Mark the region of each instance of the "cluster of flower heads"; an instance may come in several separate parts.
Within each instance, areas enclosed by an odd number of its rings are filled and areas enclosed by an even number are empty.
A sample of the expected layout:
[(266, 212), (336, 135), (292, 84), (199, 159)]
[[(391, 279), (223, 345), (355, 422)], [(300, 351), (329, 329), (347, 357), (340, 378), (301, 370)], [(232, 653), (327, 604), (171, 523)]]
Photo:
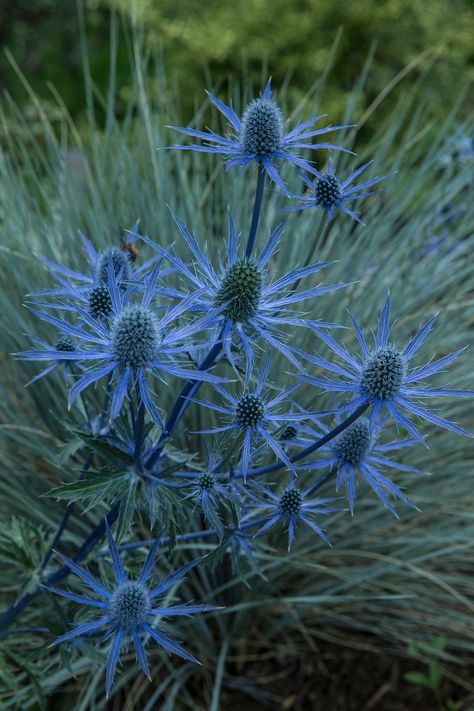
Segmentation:
[[(386, 508), (395, 513), (394, 500), (415, 506), (389, 474), (418, 473), (414, 468), (391, 459), (391, 455), (425, 440), (416, 425), (422, 420), (466, 436), (467, 431), (419, 404), (429, 398), (471, 396), (470, 392), (427, 387), (426, 379), (444, 369), (460, 352), (449, 354), (418, 368), (410, 363), (434, 325), (433, 316), (403, 348), (391, 337), (389, 297), (382, 310), (373, 346), (368, 344), (359, 326), (350, 316), (361, 354), (352, 354), (329, 333), (340, 325), (306, 316), (308, 302), (347, 285), (314, 283), (315, 276), (332, 265), (327, 261), (294, 268), (276, 277), (271, 262), (286, 231), (281, 223), (252, 255), (266, 177), (300, 204), (288, 209), (322, 208), (330, 221), (338, 210), (361, 223), (348, 204), (372, 195), (371, 187), (385, 179), (376, 177), (354, 186), (368, 163), (354, 169), (346, 180), (337, 178), (330, 160), (324, 172), (297, 154), (306, 149), (347, 150), (332, 144), (311, 142), (315, 137), (347, 127), (312, 128), (321, 116), (288, 128), (268, 84), (260, 98), (253, 99), (239, 118), (233, 109), (210, 94), (209, 98), (231, 125), (230, 137), (186, 127), (177, 130), (204, 143), (174, 147), (224, 155), (227, 167), (256, 165), (258, 177), (252, 227), (245, 245), (229, 211), (225, 257), (217, 260), (176, 215), (170, 213), (182, 241), (179, 252), (159, 245), (133, 227), (127, 238), (127, 245), (138, 242), (151, 248), (153, 256), (140, 267), (123, 244), (99, 252), (82, 236), (89, 266), (84, 274), (42, 258), (42, 264), (57, 285), (30, 296), (29, 308), (55, 333), (49, 341), (33, 338), (34, 347), (17, 355), (23, 359), (48, 364), (33, 381), (62, 366), (69, 389), (69, 405), (103, 381), (105, 392), (99, 427), (91, 427), (92, 435), (116, 448), (132, 462), (123, 475), (145, 480), (147, 493), (164, 490), (178, 494), (179, 505), (198, 507), (210, 529), (200, 533), (227, 541), (231, 557), (252, 557), (253, 540), (280, 524), (286, 527), (290, 549), (299, 523), (307, 526), (329, 544), (321, 519), (345, 508), (340, 498), (312, 498), (322, 485), (334, 479), (335, 494), (345, 488), (349, 511), (354, 512), (357, 489), (365, 481)], [(154, 607), (155, 599), (167, 591), (200, 561), (190, 561), (153, 588), (149, 583), (161, 536), (157, 536), (138, 579), (130, 579), (124, 571), (112, 533), (106, 528), (115, 579), (113, 588), (96, 580), (71, 559), (59, 558), (92, 591), (92, 597), (48, 587), (71, 601), (97, 609), (101, 617), (77, 625), (57, 639), (57, 643), (96, 633), (113, 636), (107, 663), (106, 686), (109, 694), (122, 645), (132, 641), (140, 668), (150, 674), (142, 640), (150, 638), (167, 651), (194, 660), (160, 628), (162, 619), (210, 610), (210, 606), (188, 605)], [(203, 416), (222, 420), (199, 431), (212, 446), (201, 466), (194, 456), (178, 458), (179, 466), (170, 466), (172, 438), (188, 406), (201, 408)], [(312, 412), (295, 401), (304, 382), (305, 401), (314, 402), (324, 393), (337, 393), (341, 399), (329, 410)], [(282, 355), (291, 371), (291, 384), (283, 389), (271, 381), (271, 354)], [(302, 195), (289, 193), (279, 171), (285, 163), (296, 168), (308, 191)], [(409, 438), (395, 440), (384, 437), (385, 426), (392, 423), (408, 432)], [(309, 334), (310, 353), (297, 347), (293, 337), (302, 328)], [(169, 411), (165, 409), (172, 386), (176, 397)], [(199, 531), (182, 531), (181, 540), (200, 535)], [(197, 397), (202, 383), (208, 386), (208, 398)], [(334, 361), (318, 355), (322, 348), (331, 350)]]

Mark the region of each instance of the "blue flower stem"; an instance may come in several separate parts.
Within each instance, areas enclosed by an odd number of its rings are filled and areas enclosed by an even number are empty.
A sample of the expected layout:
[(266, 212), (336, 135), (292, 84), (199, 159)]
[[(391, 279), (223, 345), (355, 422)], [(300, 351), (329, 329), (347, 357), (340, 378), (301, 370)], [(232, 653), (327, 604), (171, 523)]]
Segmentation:
[[(147, 461), (145, 466), (148, 470), (155, 465), (163, 449), (164, 442), (170, 435), (184, 414), (192, 398), (199, 389), (201, 385), (201, 381), (188, 381), (181, 390), (168, 417), (165, 425), (166, 429), (161, 436), (157, 446)], [(257, 183), (251, 224), (245, 253), (247, 258), (249, 258), (253, 250), (261, 210), (266, 172), (260, 166), (258, 172)], [(199, 365), (198, 370), (206, 371), (213, 366), (222, 350), (222, 342), (220, 338), (213, 346), (207, 355)]]
[(134, 456), (135, 462), (140, 468), (141, 464), (142, 454), (145, 436), (145, 406), (141, 401), (138, 407), (136, 421), (134, 431), (135, 429), (135, 447)]
[(250, 259), (253, 249), (260, 215), (263, 195), (266, 171), (259, 165), (258, 172), (256, 191), (250, 229), (246, 249), (245, 256)]
[[(312, 444), (289, 458), (292, 464), (308, 456), (332, 440), (364, 414), (369, 407), (370, 403), (368, 402), (360, 406), (347, 418), (332, 430)], [(284, 462), (280, 461), (274, 464), (247, 472), (246, 477), (257, 476), (277, 471), (286, 467)], [(235, 476), (242, 478), (242, 473)]]
[[(179, 535), (174, 538), (175, 543), (184, 543), (213, 536), (218, 536), (218, 533), (212, 529), (207, 529)], [(230, 527), (226, 528), (226, 531), (231, 534), (238, 532), (238, 533), (264, 524), (268, 520), (265, 516), (247, 523), (239, 527)], [(144, 546), (152, 545), (155, 541), (155, 539), (149, 539), (120, 545), (119, 548), (120, 551), (128, 551), (137, 549)], [(165, 546), (170, 543), (170, 537), (165, 537), (160, 541), (160, 545)]]
[[(160, 455), (166, 440), (171, 434), (182, 417), (190, 402), (202, 383), (202, 381), (187, 381), (180, 392), (168, 417), (165, 424), (166, 431), (162, 433), (157, 446), (146, 462), (146, 468), (149, 469), (155, 465)], [(213, 366), (222, 349), (222, 342), (220, 338), (212, 347), (209, 352), (199, 365), (197, 369), (202, 371), (206, 371)]]

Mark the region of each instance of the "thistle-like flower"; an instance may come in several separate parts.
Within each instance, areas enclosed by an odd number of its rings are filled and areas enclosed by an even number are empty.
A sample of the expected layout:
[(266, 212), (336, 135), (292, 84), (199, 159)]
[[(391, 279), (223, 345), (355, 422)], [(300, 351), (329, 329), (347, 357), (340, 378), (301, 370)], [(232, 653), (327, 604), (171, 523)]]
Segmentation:
[[(129, 260), (126, 252), (118, 247), (110, 247), (102, 251), (97, 251), (86, 236), (80, 233), (81, 240), (87, 256), (87, 268), (84, 273), (76, 271), (42, 257), (37, 257), (41, 263), (52, 277), (58, 282), (59, 286), (50, 289), (42, 290), (29, 295), (35, 297), (52, 297), (68, 306), (71, 301), (78, 301), (82, 305), (87, 306), (92, 290), (108, 284), (108, 268), (109, 258), (112, 258), (114, 280), (120, 288), (132, 286), (136, 289), (144, 277), (155, 264), (158, 258), (155, 256), (138, 266)], [(137, 240), (138, 223), (137, 222), (127, 234), (127, 243), (132, 244)], [(92, 296), (92, 310), (94, 310), (95, 297)], [(52, 306), (48, 302), (37, 305), (46, 306)], [(162, 270), (161, 277), (167, 272)]]
[(224, 481), (222, 476), (217, 473), (220, 463), (220, 458), (214, 454), (207, 458), (205, 469), (194, 473), (188, 472), (178, 474), (186, 477), (183, 484), (191, 489), (189, 494), (185, 495), (184, 500), (193, 500), (196, 506), (199, 506), (207, 522), (218, 535), (221, 541), (224, 534), (224, 527), (221, 516), (222, 509), (232, 506), (235, 510), (240, 507), (241, 501), (237, 484), (228, 478)]
[[(109, 256), (108, 264), (109, 274), (108, 286), (111, 300), (112, 313), (107, 321), (101, 322), (91, 316), (88, 310), (76, 306), (75, 311), (81, 316), (81, 324), (74, 326), (67, 322), (39, 311), (35, 311), (39, 317), (57, 328), (64, 337), (74, 337), (82, 344), (73, 352), (63, 354), (66, 359), (79, 361), (82, 365), (89, 362), (98, 363), (99, 367), (87, 371), (78, 378), (68, 393), (70, 405), (82, 390), (106, 376), (110, 375), (115, 384), (110, 413), (112, 419), (118, 416), (130, 382), (136, 385), (141, 403), (157, 426), (164, 428), (159, 411), (151, 395), (147, 376), (168, 374), (186, 379), (215, 383), (224, 380), (209, 373), (184, 366), (175, 358), (190, 348), (189, 338), (204, 330), (213, 322), (219, 309), (213, 310), (205, 316), (187, 325), (171, 328), (172, 323), (189, 308), (196, 295), (192, 295), (160, 317), (151, 305), (155, 294), (160, 265), (155, 266), (145, 285), (140, 303), (128, 304), (128, 292), (119, 289), (113, 274), (113, 258)], [(25, 360), (52, 360), (57, 364), (58, 354), (57, 349), (34, 349), (16, 355)]]
[(312, 520), (315, 516), (324, 515), (338, 511), (340, 509), (328, 508), (328, 504), (332, 503), (335, 499), (310, 499), (311, 487), (300, 489), (295, 484), (291, 484), (278, 495), (266, 487), (259, 486), (260, 495), (264, 499), (259, 503), (252, 504), (253, 512), (241, 521), (244, 525), (250, 522), (254, 516), (258, 516), (258, 521), (263, 511), (263, 524), (253, 536), (259, 536), (280, 522), (286, 524), (288, 533), (288, 550), (290, 550), (294, 540), (296, 525), (300, 522), (306, 524), (325, 542), (330, 546), (330, 541), (322, 529)]
[[(141, 238), (161, 256), (168, 260), (195, 290), (196, 297), (190, 301), (192, 309), (206, 313), (214, 310), (215, 341), (221, 339), (226, 356), (233, 367), (237, 368), (232, 346), (233, 336), (237, 336), (246, 357), (248, 378), (254, 362), (254, 345), (260, 339), (268, 347), (277, 349), (296, 366), (300, 367), (290, 347), (285, 344), (283, 333), (291, 326), (308, 327), (317, 332), (322, 328), (336, 327), (338, 325), (315, 320), (306, 320), (291, 309), (294, 304), (345, 287), (345, 284), (313, 287), (303, 291), (296, 291), (295, 286), (301, 279), (317, 273), (331, 263), (319, 263), (291, 270), (281, 278), (271, 281), (268, 264), (276, 249), (285, 224), (280, 224), (270, 236), (259, 256), (254, 260), (238, 256), (238, 238), (232, 217), (229, 211), (228, 224), (227, 265), (215, 271), (207, 256), (200, 248), (195, 238), (178, 218), (172, 214), (174, 220), (195, 260), (193, 271), (181, 260), (146, 237)], [(169, 289), (167, 293), (171, 297), (183, 299), (190, 297), (174, 289)], [(166, 293), (162, 287), (159, 293)]]
[[(161, 618), (185, 616), (217, 609), (208, 605), (190, 605), (186, 604), (162, 607), (156, 607), (156, 600), (172, 587), (181, 581), (188, 572), (201, 561), (198, 559), (186, 564), (166, 577), (156, 586), (150, 585), (156, 554), (161, 539), (156, 539), (150, 550), (137, 580), (130, 580), (123, 569), (118, 549), (107, 525), (107, 534), (115, 581), (112, 591), (69, 558), (57, 553), (59, 558), (92, 592), (94, 596), (80, 595), (53, 587), (44, 586), (50, 591), (74, 602), (100, 610), (100, 618), (77, 624), (73, 629), (57, 638), (52, 645), (56, 645), (97, 631), (106, 637), (113, 636), (106, 666), (106, 693), (108, 697), (112, 687), (116, 668), (123, 642), (133, 641), (136, 656), (139, 666), (146, 675), (151, 678), (144, 646), (140, 634), (151, 638), (168, 653), (176, 654), (186, 660), (199, 663), (194, 657), (160, 629)], [(158, 627), (154, 625), (156, 617), (160, 620)]]
[(347, 203), (364, 198), (378, 191), (367, 191), (372, 186), (384, 180), (389, 176), (378, 177), (351, 187), (352, 182), (373, 162), (370, 161), (351, 173), (347, 179), (340, 182), (334, 173), (331, 160), (328, 161), (328, 170), (326, 174), (313, 170), (318, 176), (315, 182), (311, 181), (303, 173), (301, 177), (309, 192), (302, 195), (290, 195), (302, 203), (297, 206), (284, 208), (288, 210), (295, 211), (311, 208), (320, 207), (326, 211), (328, 223), (333, 218), (335, 209), (345, 213), (360, 224), (364, 225), (356, 213), (348, 207)]
[(417, 384), (441, 370), (462, 353), (462, 349), (429, 363), (423, 367), (410, 370), (409, 363), (433, 327), (436, 315), (427, 321), (403, 350), (389, 341), (390, 329), (389, 321), (390, 311), (390, 300), (388, 296), (379, 319), (378, 330), (373, 350), (369, 348), (360, 329), (352, 317), (351, 319), (363, 356), (359, 362), (333, 339), (322, 331), (319, 335), (332, 351), (344, 361), (343, 365), (332, 364), (321, 358), (297, 351), (311, 363), (337, 374), (344, 379), (338, 381), (313, 377), (302, 374), (296, 375), (300, 379), (329, 391), (352, 395), (352, 399), (342, 407), (346, 410), (352, 410), (366, 403), (371, 406), (370, 419), (371, 427), (376, 427), (383, 408), (392, 416), (397, 424), (409, 432), (411, 436), (424, 443), (424, 439), (413, 423), (403, 414), (402, 410), (431, 423), (462, 435), (472, 436), (454, 423), (447, 420), (414, 403), (413, 399), (445, 397), (472, 397), (474, 392), (442, 388), (431, 389)]
[[(396, 515), (396, 511), (389, 496), (398, 499), (415, 508), (415, 504), (405, 495), (399, 487), (379, 471), (380, 466), (393, 469), (398, 472), (421, 473), (418, 469), (398, 463), (387, 457), (386, 454), (408, 447), (416, 443), (414, 437), (395, 441), (380, 445), (377, 440), (381, 427), (374, 431), (371, 430), (368, 419), (361, 417), (340, 434), (330, 443), (321, 447), (320, 452), (327, 454), (323, 459), (303, 463), (298, 466), (299, 471), (315, 471), (331, 467), (337, 467), (336, 492), (345, 485), (347, 492), (347, 499), (351, 513), (353, 513), (356, 497), (357, 478), (364, 478), (386, 508)], [(336, 410), (336, 424), (340, 423), (340, 415)], [(331, 430), (321, 423), (321, 427), (327, 432)]]
[[(53, 346), (41, 339), (31, 339), (39, 349), (31, 352), (39, 353), (44, 352), (48, 353), (48, 358), (43, 358), (39, 357), (38, 360), (54, 361), (28, 382), (27, 386), (40, 379), (51, 372), (58, 367), (62, 367), (65, 379), (70, 372), (71, 363), (79, 361), (79, 357), (76, 344), (70, 336), (62, 335)], [(25, 354), (17, 354), (21, 356)]]
[(268, 355), (258, 376), (255, 389), (247, 389), (238, 397), (233, 396), (218, 384), (212, 385), (228, 404), (224, 406), (196, 399), (194, 401), (201, 405), (226, 416), (230, 423), (210, 430), (200, 430), (204, 434), (212, 434), (222, 432), (234, 432), (237, 436), (243, 435), (240, 447), (241, 457), (240, 468), (242, 475), (245, 480), (252, 456), (252, 446), (261, 442), (265, 442), (279, 459), (294, 473), (294, 468), (278, 437), (271, 430), (289, 422), (297, 422), (310, 419), (313, 414), (302, 411), (298, 412), (279, 412), (274, 409), (281, 405), (298, 386), (298, 383), (280, 391), (278, 395), (267, 399), (263, 391), (267, 383), (270, 360)]
[(317, 174), (311, 164), (297, 155), (301, 149), (330, 149), (351, 152), (330, 143), (315, 143), (309, 142), (312, 138), (349, 127), (347, 126), (331, 126), (319, 129), (310, 128), (325, 115), (321, 115), (299, 124), (290, 130), (285, 132), (285, 122), (282, 112), (271, 96), (271, 84), (269, 80), (260, 98), (253, 99), (244, 110), (241, 119), (237, 115), (231, 105), (227, 106), (207, 91), (210, 101), (223, 114), (230, 124), (232, 133), (231, 138), (225, 138), (209, 130), (205, 132), (183, 127), (170, 127), (185, 135), (205, 141), (202, 145), (174, 145), (169, 148), (220, 154), (227, 158), (226, 167), (231, 168), (237, 166), (244, 169), (250, 162), (255, 162), (263, 169), (270, 179), (286, 192), (286, 188), (275, 164), (277, 160), (285, 161), (307, 171)]

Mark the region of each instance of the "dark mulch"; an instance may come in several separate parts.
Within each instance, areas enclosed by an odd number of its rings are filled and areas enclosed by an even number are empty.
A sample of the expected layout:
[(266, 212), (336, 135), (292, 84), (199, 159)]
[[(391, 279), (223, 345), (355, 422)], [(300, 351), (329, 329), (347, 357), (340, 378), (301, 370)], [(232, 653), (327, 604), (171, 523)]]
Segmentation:
[[(403, 659), (380, 653), (346, 649), (335, 645), (324, 644), (317, 653), (310, 652), (297, 662), (293, 659), (270, 660), (255, 662), (246, 666), (233, 676), (226, 675), (222, 692), (220, 711), (255, 711), (259, 709), (277, 711), (406, 711), (474, 711), (474, 693), (444, 676), (441, 693), (442, 701), (438, 702), (430, 690), (407, 682), (403, 675), (409, 671), (426, 671), (426, 667), (415, 660)], [(453, 668), (453, 674), (465, 681), (466, 686), (474, 684), (474, 666)]]

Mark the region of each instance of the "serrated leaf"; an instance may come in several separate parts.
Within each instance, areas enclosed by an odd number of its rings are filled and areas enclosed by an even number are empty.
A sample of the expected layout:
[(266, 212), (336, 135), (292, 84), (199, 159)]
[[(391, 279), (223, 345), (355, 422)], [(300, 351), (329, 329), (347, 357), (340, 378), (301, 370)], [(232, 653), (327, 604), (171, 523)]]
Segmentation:
[(128, 531), (133, 517), (133, 513), (136, 502), (137, 491), (139, 483), (138, 477), (131, 477), (127, 488), (121, 495), (119, 511), (115, 533), (115, 537), (117, 542), (121, 541)]
[(79, 439), (74, 439), (67, 443), (63, 446), (58, 454), (51, 459), (58, 468), (62, 468), (85, 444)]
[(119, 486), (125, 475), (122, 473), (107, 473), (89, 472), (85, 477), (74, 482), (66, 483), (49, 491), (44, 495), (60, 499), (65, 499), (71, 501), (75, 501), (92, 497), (99, 495), (102, 499), (111, 493), (112, 489)]
[(91, 434), (83, 431), (78, 428), (69, 427), (69, 431), (74, 434), (92, 450), (99, 455), (103, 457), (106, 462), (118, 467), (130, 467), (133, 463), (133, 457), (118, 447), (113, 444), (105, 438), (92, 436)]

